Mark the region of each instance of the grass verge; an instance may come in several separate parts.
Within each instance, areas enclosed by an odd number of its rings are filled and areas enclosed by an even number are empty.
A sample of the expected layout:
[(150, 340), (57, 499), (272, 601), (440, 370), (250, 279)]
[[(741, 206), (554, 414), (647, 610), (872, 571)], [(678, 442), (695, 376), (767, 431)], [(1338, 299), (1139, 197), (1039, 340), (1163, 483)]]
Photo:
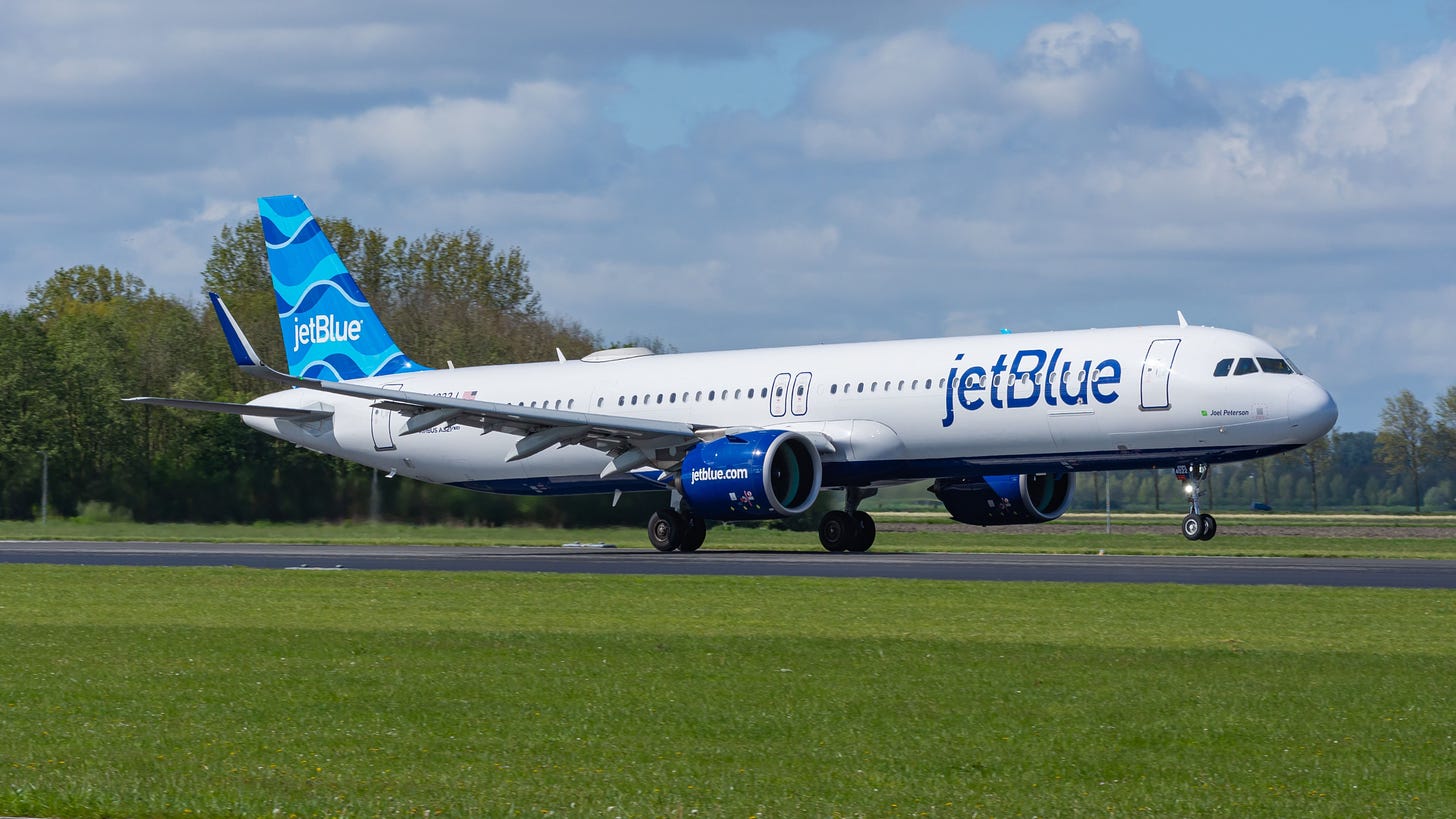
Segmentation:
[(0, 814), (88, 816), (597, 815), (611, 816), (942, 815), (946, 816), (1149, 812), (1166, 815), (1449, 815), (1456, 812), (1456, 710), (1448, 688), (1456, 668), (1456, 594), (1433, 591), (860, 581), (778, 578), (627, 577), (5, 566), (0, 567)]
[[(1126, 527), (1111, 534), (1053, 524), (1020, 531), (930, 526), (914, 531), (879, 531), (874, 548), (877, 552), (976, 552), (1158, 554), (1315, 557), (1456, 558), (1456, 537), (1405, 537), (1392, 526), (1387, 537), (1353, 537), (1312, 534), (1260, 534), (1237, 520), (1220, 523), (1219, 537), (1209, 542), (1186, 542), (1177, 531), (1178, 516), (1169, 516), (1158, 525)], [(556, 529), (524, 526), (496, 527), (351, 523), (164, 524), (52, 522), (47, 525), (23, 521), (0, 521), (0, 540), (102, 540), (191, 542), (325, 543), (466, 546), (556, 546), (566, 542), (605, 542), (627, 547), (647, 547), (646, 535), (642, 528)], [(710, 530), (705, 549), (776, 550), (819, 551), (817, 534), (761, 528), (721, 526)]]

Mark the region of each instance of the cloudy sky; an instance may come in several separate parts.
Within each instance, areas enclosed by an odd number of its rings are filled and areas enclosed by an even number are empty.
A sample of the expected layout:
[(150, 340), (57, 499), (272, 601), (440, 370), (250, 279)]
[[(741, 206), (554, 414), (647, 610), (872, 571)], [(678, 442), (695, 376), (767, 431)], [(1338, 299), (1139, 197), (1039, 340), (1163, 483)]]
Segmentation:
[(1249, 331), (1274, 341), (1336, 394), (1345, 430), (1375, 429), (1384, 398), (1405, 387), (1428, 401), (1456, 380), (1456, 0), (1225, 1), (1218, 3), (913, 0), (475, 2), (303, 0), (286, 4), (6, 0), (0, 8), (0, 308), (23, 305), (26, 290), (59, 267), (87, 263), (123, 268), (163, 291), (196, 300), (209, 243), (222, 225), (255, 216), (255, 196), (297, 192), (318, 212), (404, 235), (470, 227), (525, 252), (546, 307), (613, 338), (656, 335), (684, 350), (1173, 322), (1180, 308), (1192, 322)]

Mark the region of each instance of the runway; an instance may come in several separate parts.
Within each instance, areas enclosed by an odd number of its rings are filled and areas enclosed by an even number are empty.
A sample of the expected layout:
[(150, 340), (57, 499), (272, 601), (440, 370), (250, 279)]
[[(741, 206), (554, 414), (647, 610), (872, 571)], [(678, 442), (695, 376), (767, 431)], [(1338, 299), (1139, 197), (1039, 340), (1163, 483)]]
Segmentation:
[(0, 541), (0, 563), (156, 566), (236, 566), (273, 569), (487, 571), (659, 575), (778, 576), (840, 578), (884, 578), (962, 581), (1031, 581), (1330, 586), (1456, 589), (1456, 560), (1427, 560), (935, 553), (865, 553), (714, 551), (663, 554), (653, 550), (555, 547), (464, 547), (262, 544)]

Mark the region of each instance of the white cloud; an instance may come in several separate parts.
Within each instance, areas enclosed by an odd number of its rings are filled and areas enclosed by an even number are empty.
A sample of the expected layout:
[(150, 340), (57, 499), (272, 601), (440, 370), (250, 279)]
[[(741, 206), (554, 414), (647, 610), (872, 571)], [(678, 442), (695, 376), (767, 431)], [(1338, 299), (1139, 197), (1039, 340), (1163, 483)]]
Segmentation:
[(1031, 32), (1013, 62), (1014, 76), (1010, 89), (1015, 97), (1047, 116), (1058, 118), (1071, 118), (1097, 112), (1118, 111), (1129, 103), (1138, 104), (1146, 102), (1149, 71), (1138, 30), (1126, 22), (1105, 23), (1096, 17), (1085, 15), (1070, 21), (1044, 25)]
[(581, 91), (554, 81), (515, 84), (504, 101), (469, 98), (436, 98), (423, 105), (378, 107), (358, 114), (308, 124), (299, 139), (301, 156), (313, 167), (343, 171), (359, 166), (367, 172), (383, 174), (398, 182), (436, 184), (468, 177), (480, 184), (503, 183), (558, 159), (573, 146), (573, 138), (589, 117)]

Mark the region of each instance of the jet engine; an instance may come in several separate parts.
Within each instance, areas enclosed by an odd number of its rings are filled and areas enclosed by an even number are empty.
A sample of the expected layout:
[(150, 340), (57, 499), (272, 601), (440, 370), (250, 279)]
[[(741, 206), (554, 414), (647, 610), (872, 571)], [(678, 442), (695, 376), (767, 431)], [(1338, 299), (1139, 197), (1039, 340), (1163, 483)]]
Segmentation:
[(780, 430), (762, 430), (739, 433), (698, 445), (684, 459), (681, 472), (681, 490), (696, 515), (710, 520), (744, 520), (786, 517), (804, 512), (812, 506), (820, 490), (822, 477), (821, 459), (814, 445), (801, 434)]
[(937, 480), (930, 489), (941, 501), (953, 519), (965, 523), (984, 526), (1043, 523), (1059, 518), (1070, 505), (1074, 484), (1072, 473), (1048, 473)]

